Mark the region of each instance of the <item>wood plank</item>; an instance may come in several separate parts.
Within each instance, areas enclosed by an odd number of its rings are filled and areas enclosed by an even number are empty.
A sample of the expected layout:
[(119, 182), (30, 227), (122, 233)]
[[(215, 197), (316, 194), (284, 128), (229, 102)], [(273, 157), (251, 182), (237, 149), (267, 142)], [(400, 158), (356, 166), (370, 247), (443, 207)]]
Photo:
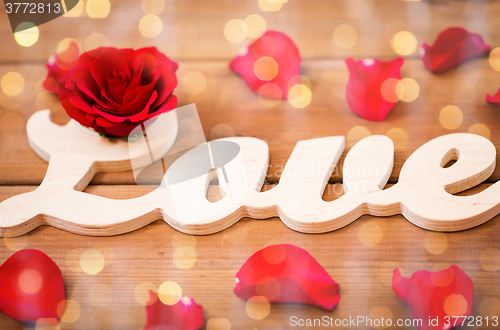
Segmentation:
[[(482, 34), (488, 42), (495, 46), (500, 44), (500, 23), (497, 18), (500, 13), (500, 4), (496, 1), (479, 0), (469, 1), (413, 1), (367, 0), (346, 1), (338, 0), (290, 0), (277, 12), (263, 12), (258, 5), (258, 1), (237, 1), (215, 0), (210, 2), (197, 0), (168, 1), (163, 12), (159, 16), (163, 22), (163, 31), (154, 39), (144, 38), (138, 30), (139, 22), (144, 15), (139, 1), (112, 1), (110, 14), (103, 19), (89, 18), (86, 14), (82, 17), (62, 17), (40, 26), (40, 40), (30, 48), (21, 47), (15, 41), (5, 12), (0, 9), (0, 39), (2, 43), (1, 61), (19, 62), (34, 61), (45, 62), (55, 51), (59, 42), (68, 37), (76, 39), (82, 46), (91, 33), (105, 34), (111, 46), (139, 48), (154, 45), (171, 57), (177, 60), (224, 59), (228, 60), (234, 56), (242, 46), (251, 42), (250, 38), (235, 44), (227, 41), (223, 34), (225, 23), (234, 18), (243, 19), (252, 14), (259, 14), (267, 21), (267, 28), (285, 32), (297, 43), (303, 58), (343, 58), (348, 56), (365, 57), (393, 57), (395, 54), (390, 45), (392, 35), (401, 30), (410, 30), (416, 37), (419, 44), (433, 42), (440, 31), (451, 26), (462, 26)], [(349, 24), (357, 30), (358, 43), (347, 51), (336, 46), (332, 39), (334, 29), (343, 24)], [(186, 19), (197, 26), (198, 36), (192, 44), (183, 44), (184, 37), (176, 38), (175, 26)], [(410, 56), (418, 57), (418, 49)]]
[[(356, 126), (363, 126), (373, 134), (385, 134), (390, 130), (396, 128), (404, 130), (408, 136), (406, 148), (399, 142), (395, 156), (395, 163), (390, 182), (396, 182), (403, 163), (413, 151), (431, 139), (444, 134), (468, 131), (472, 124), (481, 123), (486, 125), (491, 135), (491, 140), (498, 149), (500, 145), (500, 113), (498, 107), (485, 103), (486, 94), (495, 92), (500, 86), (500, 75), (490, 67), (487, 58), (469, 62), (458, 69), (442, 75), (435, 75), (425, 70), (419, 59), (406, 60), (402, 70), (403, 77), (410, 77), (416, 80), (420, 87), (420, 95), (413, 103), (398, 102), (385, 122), (372, 122), (364, 120), (349, 110), (344, 95), (347, 73), (344, 62), (340, 60), (309, 60), (304, 62), (304, 74), (310, 80), (312, 88), (312, 101), (306, 109), (295, 109), (286, 101), (273, 108), (263, 106), (254, 93), (250, 91), (242, 80), (228, 69), (226, 61), (181, 62), (178, 75), (180, 81), (190, 71), (201, 71), (208, 81), (204, 92), (196, 96), (188, 95), (181, 85), (176, 89), (180, 106), (192, 103), (196, 104), (207, 139), (224, 136), (233, 131), (236, 136), (253, 136), (268, 142), (270, 149), (270, 166), (266, 180), (271, 183), (277, 183), (284, 166), (296, 143), (301, 140), (334, 135), (348, 136), (350, 130)], [(43, 179), (47, 166), (29, 147), (25, 127), (28, 118), (38, 109), (51, 108), (55, 123), (64, 124), (68, 118), (56, 97), (35, 87), (45, 74), (45, 68), (39, 64), (0, 65), (0, 75), (10, 71), (19, 71), (26, 79), (22, 103), (19, 108), (11, 110), (0, 104), (0, 119), (5, 120), (0, 127), (0, 184), (14, 185), (21, 184), (39, 184)], [(458, 106), (463, 114), (463, 123), (455, 130), (446, 129), (439, 123), (439, 114), (442, 108), (449, 104)], [(94, 184), (133, 184), (134, 180), (131, 172), (123, 173), (98, 173), (94, 179)], [(342, 177), (342, 166), (345, 153), (329, 182), (340, 182)], [(500, 180), (500, 168), (497, 168), (488, 182)], [(228, 125), (231, 129), (222, 130), (220, 124)], [(347, 151), (352, 145), (348, 140)]]
[[(440, 270), (454, 264), (462, 268), (474, 281), (475, 295), (472, 315), (480, 316), (480, 306), (486, 298), (500, 296), (498, 284), (500, 273), (487, 271), (498, 266), (481, 256), (487, 248), (498, 248), (500, 242), (497, 233), (500, 228), (500, 216), (474, 229), (461, 232), (444, 234), (425, 231), (413, 225), (400, 216), (381, 218), (364, 216), (352, 224), (335, 232), (316, 235), (300, 234), (286, 227), (276, 218), (265, 220), (243, 220), (224, 231), (213, 235), (191, 237), (179, 233), (160, 221), (128, 234), (111, 237), (90, 237), (75, 235), (45, 226), (19, 238), (0, 240), (0, 262), (4, 261), (20, 247), (38, 249), (49, 255), (61, 269), (65, 281), (68, 298), (76, 300), (82, 309), (80, 318), (73, 324), (61, 324), (61, 329), (119, 329), (140, 328), (145, 322), (145, 308), (134, 299), (134, 291), (139, 282), (148, 281), (157, 286), (167, 280), (177, 282), (183, 290), (183, 295), (192, 297), (204, 307), (206, 320), (213, 318), (227, 318), (234, 329), (289, 329), (291, 316), (302, 318), (321, 318), (324, 314), (335, 319), (369, 315), (374, 307), (386, 307), (391, 311), (393, 320), (412, 317), (406, 304), (394, 294), (390, 286), (391, 271), (398, 266), (405, 277), (420, 269)], [(313, 307), (297, 305), (273, 305), (269, 315), (261, 321), (251, 320), (245, 312), (245, 302), (234, 295), (234, 276), (241, 266), (255, 252), (270, 244), (287, 243), (299, 246), (310, 252), (340, 286), (342, 298), (339, 305), (330, 313)], [(112, 198), (129, 198), (136, 197), (146, 192), (143, 188), (128, 186), (90, 186), (88, 192)], [(97, 249), (106, 260), (103, 270), (96, 275), (85, 274), (79, 266), (80, 254), (89, 249)], [(12, 187), (2, 186), (0, 190), (0, 201), (20, 192), (32, 190), (34, 186)], [(0, 313), (0, 328), (5, 329), (22, 329), (5, 315)], [(332, 184), (324, 199), (333, 199), (340, 196), (340, 186)], [(179, 269), (176, 265), (189, 264), (188, 257), (197, 259), (191, 269)], [(174, 244), (177, 250), (195, 245), (194, 252), (187, 255), (175, 251)], [(464, 194), (472, 194), (489, 186), (485, 184)]]

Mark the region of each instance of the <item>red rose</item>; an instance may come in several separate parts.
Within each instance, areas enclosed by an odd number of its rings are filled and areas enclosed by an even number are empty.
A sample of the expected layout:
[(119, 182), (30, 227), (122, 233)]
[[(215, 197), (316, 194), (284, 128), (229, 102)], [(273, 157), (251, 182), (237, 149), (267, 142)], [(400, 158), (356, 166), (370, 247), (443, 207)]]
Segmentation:
[(127, 136), (132, 130), (143, 122), (175, 108), (177, 104), (177, 98), (172, 93), (177, 84), (176, 70), (179, 66), (153, 47), (136, 50), (110, 48), (106, 47), (87, 52), (80, 56), (75, 65), (58, 85), (58, 96), (67, 113), (82, 125), (112, 136)]
[(71, 41), (67, 48), (61, 52), (51, 56), (49, 60), (46, 65), (48, 70), (48, 74), (46, 78), (43, 83), (44, 88), (51, 92), (57, 92), (57, 87), (59, 80), (63, 79), (68, 72), (72, 69), (76, 59), (78, 58), (79, 52), (79, 47), (77, 43), (73, 41)]

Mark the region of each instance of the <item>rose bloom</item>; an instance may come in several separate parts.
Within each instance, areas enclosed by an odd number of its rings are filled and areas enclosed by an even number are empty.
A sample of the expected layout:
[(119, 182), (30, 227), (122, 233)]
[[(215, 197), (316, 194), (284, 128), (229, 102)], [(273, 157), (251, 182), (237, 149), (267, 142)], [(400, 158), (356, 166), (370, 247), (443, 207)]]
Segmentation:
[(74, 66), (58, 84), (58, 95), (62, 105), (68, 114), (81, 124), (107, 135), (120, 137), (127, 136), (136, 127), (145, 121), (175, 108), (177, 104), (177, 97), (172, 93), (177, 84), (176, 70), (179, 66), (153, 47), (136, 50), (102, 47), (83, 54), (79, 57)]

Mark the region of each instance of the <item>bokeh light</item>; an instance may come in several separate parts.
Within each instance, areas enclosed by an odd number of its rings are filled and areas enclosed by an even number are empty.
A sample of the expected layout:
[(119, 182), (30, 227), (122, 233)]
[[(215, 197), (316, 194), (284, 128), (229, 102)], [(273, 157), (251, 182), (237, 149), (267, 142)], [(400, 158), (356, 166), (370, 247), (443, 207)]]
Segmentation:
[[(72, 38), (66, 38), (61, 41), (58, 45), (57, 50), (58, 58), (63, 61), (67, 63), (72, 63), (76, 60), (78, 59), (79, 55), (80, 45), (77, 40), (76, 40)], [(77, 48), (70, 46), (76, 42)]]
[(75, 17), (84, 16), (81, 14), (85, 14), (85, 4), (84, 0), (80, 0), (71, 10), (66, 12), (63, 16), (64, 17)]
[(400, 31), (393, 35), (391, 42), (391, 46), (395, 53), (405, 56), (412, 54), (416, 50), (417, 46), (417, 40), (415, 36), (411, 32), (407, 31)]
[(431, 272), (430, 277), (433, 284), (439, 287), (445, 287), (452, 283), (454, 278), (454, 270), (449, 268), (444, 271), (435, 272)]
[(448, 105), (443, 108), (440, 112), (439, 116), (439, 120), (441, 124), (445, 129), (452, 130), (456, 129), (462, 124), (463, 118), (463, 114), (461, 110), (456, 106), (452, 105)]
[(258, 0), (258, 5), (261, 10), (265, 12), (275, 12), (279, 11), (282, 7), (282, 1), (278, 0)]
[[(368, 319), (375, 320), (380, 320), (384, 319), (385, 320), (392, 319), (393, 317), (392, 311), (389, 308), (385, 306), (376, 306), (371, 309), (368, 316)], [(380, 322), (379, 325), (375, 325), (378, 323), (374, 322), (373, 323), (373, 328), (376, 329), (383, 329), (388, 328), (387, 323), (388, 322)]]
[(7, 72), (2, 78), (0, 82), (0, 85), (4, 93), (9, 96), (16, 96), (23, 92), (25, 82), (23, 77), (20, 73), (16, 72)]
[(90, 51), (95, 49), (99, 47), (107, 47), (109, 46), (109, 42), (106, 36), (100, 33), (91, 33), (85, 40), (84, 47), (85, 51)]
[(34, 330), (60, 330), (59, 320), (55, 318), (38, 318), (35, 324)]
[(161, 284), (158, 290), (158, 295), (161, 302), (167, 305), (174, 305), (179, 302), (179, 301), (182, 297), (182, 290), (180, 286), (176, 282), (172, 281), (165, 281), (165, 282)]
[(268, 82), (263, 85), (259, 88), (258, 95), (258, 99), (261, 104), (266, 107), (272, 108), (281, 103), (282, 94), (282, 90), (277, 84)]
[(147, 282), (141, 282), (135, 287), (134, 292), (134, 296), (136, 300), (139, 304), (143, 306), (147, 306), (152, 304), (156, 301), (157, 297), (156, 295), (152, 296), (155, 298), (152, 301), (151, 296), (151, 291), (156, 292), (157, 292), (157, 288), (153, 283)]
[(497, 47), (490, 52), (489, 58), (489, 62), (492, 68), (497, 71), (500, 71), (500, 47)]
[(357, 33), (355, 29), (351, 26), (349, 25), (341, 25), (334, 30), (333, 39), (335, 44), (340, 48), (345, 49), (349, 49), (353, 47), (356, 43), (357, 41)]
[(234, 129), (230, 126), (226, 124), (216, 124), (218, 125), (214, 126), (210, 132), (210, 140), (214, 140), (222, 138), (230, 137), (234, 137), (236, 135)]
[(468, 133), (479, 135), (484, 137), (488, 139), (490, 139), (491, 135), (491, 133), (487, 126), (483, 124), (479, 123), (474, 123), (476, 124), (471, 125), (468, 130)]
[(480, 258), (480, 263), (482, 268), (486, 271), (490, 272), (494, 272), (500, 269), (500, 250), (496, 248), (487, 248), (481, 253)]
[(18, 285), (22, 292), (26, 294), (31, 295), (35, 294), (40, 291), (43, 285), (43, 279), (41, 275), (37, 270), (33, 269), (25, 269), (20, 275), (18, 279)]
[(348, 132), (346, 140), (347, 144), (348, 147), (352, 147), (359, 141), (366, 137), (370, 136), (371, 134), (369, 130), (366, 127), (362, 126), (355, 126)]
[(287, 252), (286, 246), (282, 245), (272, 245), (274, 246), (269, 246), (263, 249), (262, 254), (264, 259), (267, 263), (274, 264), (278, 264), (280, 263), (286, 258)]
[(34, 24), (30, 22), (23, 22), (18, 25), (15, 30), (14, 37), (18, 44), (24, 47), (29, 47), (33, 45), (38, 41), (39, 37), (39, 31), (38, 27)]
[(206, 328), (206, 330), (231, 330), (231, 325), (230, 321), (226, 318), (210, 318), (207, 323)]
[(2, 239), (5, 246), (10, 250), (16, 252), (25, 248), (28, 244), (28, 235), (21, 235), (23, 236), (13, 237), (5, 237)]
[(410, 78), (403, 78), (399, 84), (403, 86), (401, 87), (397, 87), (396, 91), (397, 90), (401, 94), (399, 94), (401, 101), (406, 102), (412, 102), (418, 98), (420, 91), (420, 87), (419, 85), (414, 79)]
[(150, 38), (154, 38), (156, 37), (162, 32), (163, 28), (163, 23), (161, 19), (157, 16), (152, 14), (148, 14), (141, 18), (141, 19), (139, 23), (139, 30), (141, 34), (145, 37)]
[(247, 300), (245, 308), (246, 313), (251, 319), (256, 320), (261, 320), (265, 318), (269, 315), (270, 309), (270, 304), (266, 298), (261, 296), (254, 296)]
[(480, 315), (484, 317), (490, 317), (498, 316), (500, 313), (500, 300), (496, 297), (486, 297), (481, 303), (479, 310)]
[(164, 10), (165, 6), (165, 1), (163, 0), (142, 0), (141, 3), (141, 8), (145, 15), (146, 14), (152, 14), (157, 15), (161, 14)]
[(430, 253), (435, 255), (439, 255), (443, 253), (447, 250), (448, 246), (448, 239), (445, 233), (433, 232), (426, 232), (424, 240), (424, 245), (426, 250)]
[(266, 31), (267, 25), (266, 21), (265, 20), (262, 16), (255, 14), (254, 14), (247, 16), (244, 20), (244, 22), (247, 27), (247, 36), (251, 38), (259, 38)]
[(271, 57), (266, 56), (262, 56), (255, 61), (254, 68), (254, 72), (258, 79), (265, 81), (269, 81), (273, 79), (278, 75), (279, 67), (277, 62)]
[(297, 85), (291, 87), (288, 91), (288, 101), (293, 107), (298, 108), (303, 108), (307, 107), (310, 103), (312, 98), (312, 94), (310, 88), (305, 85), (301, 84), (297, 84)]
[(247, 38), (248, 33), (248, 28), (244, 21), (240, 19), (231, 19), (225, 24), (224, 31), (224, 35), (226, 39), (230, 42), (235, 43), (239, 43), (243, 41)]
[(385, 135), (391, 139), (393, 141), (394, 145), (394, 149), (396, 152), (400, 152), (405, 150), (407, 148), (409, 139), (408, 135), (404, 129), (398, 128), (391, 128)]
[(193, 43), (197, 40), (198, 36), (198, 26), (194, 23), (188, 20), (184, 20), (176, 24), (174, 32), (176, 40), (180, 44), (184, 45), (188, 45)]
[(273, 299), (277, 298), (280, 293), (281, 289), (279, 282), (274, 278), (270, 277), (264, 277), (258, 281), (256, 288), (256, 293), (260, 296), (264, 297), (269, 301), (273, 300)]
[(358, 231), (358, 238), (363, 245), (368, 247), (372, 247), (376, 245), (381, 241), (382, 237), (382, 230), (379, 224), (373, 221), (369, 221), (361, 225)]
[(449, 296), (445, 299), (444, 306), (444, 310), (447, 315), (452, 316), (457, 316), (459, 317), (465, 315), (467, 311), (468, 305), (467, 301), (463, 295), (457, 294), (453, 294)]
[(60, 302), (57, 309), (57, 313), (62, 322), (67, 323), (73, 323), (77, 321), (80, 317), (81, 315), (81, 308), (77, 301), (73, 300), (67, 300)]
[(177, 248), (174, 252), (172, 258), (173, 262), (176, 267), (176, 268), (185, 270), (190, 269), (194, 266), (197, 260), (197, 255), (194, 249), (186, 248)]
[(182, 79), (182, 86), (185, 92), (190, 95), (193, 96), (199, 95), (205, 91), (207, 82), (205, 77), (201, 72), (191, 71), (186, 74)]
[(94, 18), (103, 18), (107, 17), (110, 12), (111, 6), (111, 4), (109, 0), (88, 0), (86, 4), (86, 11), (89, 17)]
[(95, 275), (99, 273), (104, 267), (105, 260), (101, 253), (98, 250), (90, 249), (82, 253), (80, 257), (80, 266), (82, 270), (86, 273), (91, 275)]
[(400, 80), (395, 78), (389, 78), (383, 82), (381, 86), (381, 94), (384, 99), (388, 102), (396, 102), (400, 100), (402, 95), (404, 95), (404, 87)]

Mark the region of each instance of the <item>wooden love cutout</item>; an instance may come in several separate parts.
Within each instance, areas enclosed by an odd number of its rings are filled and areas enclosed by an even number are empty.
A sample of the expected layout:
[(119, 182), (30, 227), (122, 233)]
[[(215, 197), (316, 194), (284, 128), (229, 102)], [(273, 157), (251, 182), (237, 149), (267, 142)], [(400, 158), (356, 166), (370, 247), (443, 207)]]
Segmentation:
[[(498, 182), (478, 194), (470, 196), (455, 196), (454, 194), (476, 186), (492, 174), (496, 163), (496, 149), (490, 141), (481, 136), (463, 133), (445, 135), (429, 141), (414, 152), (402, 167), (398, 183), (383, 191), (392, 170), (394, 149), (392, 141), (386, 136), (374, 135), (361, 140), (347, 154), (344, 164), (344, 195), (333, 202), (322, 201), (322, 194), (333, 170), (344, 150), (344, 137), (338, 136), (299, 141), (293, 151), (277, 186), (267, 192), (260, 192), (267, 172), (269, 156), (267, 144), (258, 138), (236, 137), (217, 140), (234, 142), (240, 146), (238, 154), (222, 167), (215, 169), (219, 178), (227, 176), (227, 180), (219, 180), (223, 198), (213, 204), (206, 199), (207, 184), (212, 177), (211, 173), (169, 184), (167, 170), (162, 186), (141, 197), (127, 200), (114, 200), (81, 192), (96, 172), (130, 170), (130, 160), (140, 161), (150, 156), (146, 153), (135, 152), (122, 140), (111, 141), (102, 138), (72, 120), (63, 128), (49, 121), (49, 111), (40, 111), (30, 118), (27, 128), (30, 145), (42, 158), (50, 162), (45, 179), (35, 191), (15, 196), (0, 203), (0, 236), (18, 236), (45, 224), (75, 233), (96, 236), (117, 235), (137, 229), (162, 218), (176, 229), (189, 234), (208, 234), (223, 230), (244, 217), (259, 219), (278, 217), (289, 227), (302, 233), (323, 233), (343, 227), (365, 214), (376, 216), (402, 215), (417, 226), (434, 231), (455, 231), (467, 229), (482, 224), (500, 213), (500, 186)], [(174, 142), (177, 131), (174, 111), (166, 121), (168, 135), (159, 152), (166, 153)], [(192, 153), (196, 148), (187, 152), (177, 160), (181, 162)], [(443, 168), (452, 159), (458, 160), (452, 167)]]

